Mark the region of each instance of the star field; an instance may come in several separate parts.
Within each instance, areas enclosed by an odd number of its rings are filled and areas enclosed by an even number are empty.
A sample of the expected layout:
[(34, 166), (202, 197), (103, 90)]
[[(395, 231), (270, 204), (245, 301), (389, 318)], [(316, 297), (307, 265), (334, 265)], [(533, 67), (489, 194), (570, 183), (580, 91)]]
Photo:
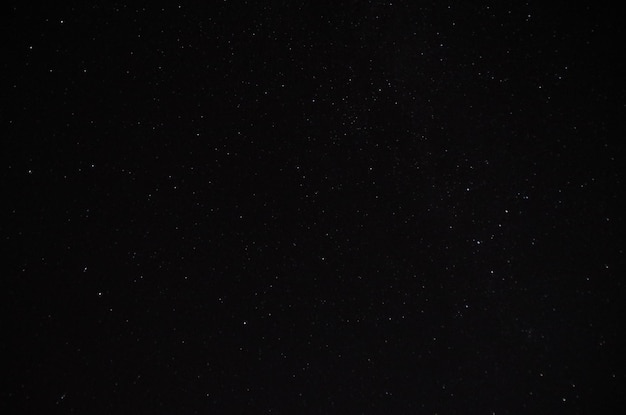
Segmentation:
[(7, 413), (59, 409), (68, 413), (475, 413), (479, 414), (584, 413), (624, 405), (625, 372), (622, 341), (623, 171), (624, 68), (616, 44), (624, 29), (610, 8), (566, 4), (348, 1), (344, 2), (271, 2), (225, 1), (204, 5), (138, 6), (121, 2), (40, 6), (14, 5), (7, 11), (2, 152), (3, 236), (9, 260), (2, 277), (8, 340), (4, 342), (9, 387), (3, 391)]

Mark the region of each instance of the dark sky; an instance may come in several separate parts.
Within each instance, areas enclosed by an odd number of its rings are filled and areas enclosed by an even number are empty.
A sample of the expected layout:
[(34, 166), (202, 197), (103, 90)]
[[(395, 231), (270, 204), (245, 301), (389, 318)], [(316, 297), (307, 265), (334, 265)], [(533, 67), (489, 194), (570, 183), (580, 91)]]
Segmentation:
[(242, 413), (308, 414), (584, 414), (626, 404), (623, 330), (624, 290), (623, 140), (624, 136), (623, 24), (614, 9), (561, 2), (536, 2), (222, 1), (140, 6), (95, 0), (34, 7), (22, 1), (4, 11), (4, 38), (1, 174), (5, 266), (1, 278), (5, 324), (2, 352), (7, 361), (2, 404), (16, 413), (169, 414)]

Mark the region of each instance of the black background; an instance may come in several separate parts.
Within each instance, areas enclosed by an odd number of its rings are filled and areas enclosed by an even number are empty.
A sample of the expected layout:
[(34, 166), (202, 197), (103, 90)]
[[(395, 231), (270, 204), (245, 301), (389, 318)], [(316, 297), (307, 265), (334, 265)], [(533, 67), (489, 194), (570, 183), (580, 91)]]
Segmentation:
[(624, 106), (622, 23), (613, 9), (560, 2), (463, 4), (440, 2), (217, 2), (138, 6), (117, 2), (93, 2), (34, 7), (21, 2), (5, 11), (4, 34), (2, 136), (3, 238), (8, 259), (1, 277), (6, 326), (3, 406), (27, 414), (44, 407), (70, 413), (590, 413), (624, 404), (623, 277), (622, 149)]

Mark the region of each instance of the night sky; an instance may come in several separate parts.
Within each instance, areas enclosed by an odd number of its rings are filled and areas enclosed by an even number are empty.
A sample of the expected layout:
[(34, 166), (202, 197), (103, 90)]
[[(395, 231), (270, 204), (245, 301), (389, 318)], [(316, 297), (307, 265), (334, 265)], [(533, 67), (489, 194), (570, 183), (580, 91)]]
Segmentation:
[(20, 1), (3, 12), (1, 185), (5, 265), (1, 280), (4, 327), (2, 413), (153, 414), (262, 413), (287, 414), (586, 414), (626, 405), (626, 363), (621, 312), (625, 312), (623, 183), (625, 99), (622, 19), (614, 9), (563, 2), (384, 2), (372, 1), (221, 1), (138, 6), (121, 2), (58, 2), (36, 7)]

